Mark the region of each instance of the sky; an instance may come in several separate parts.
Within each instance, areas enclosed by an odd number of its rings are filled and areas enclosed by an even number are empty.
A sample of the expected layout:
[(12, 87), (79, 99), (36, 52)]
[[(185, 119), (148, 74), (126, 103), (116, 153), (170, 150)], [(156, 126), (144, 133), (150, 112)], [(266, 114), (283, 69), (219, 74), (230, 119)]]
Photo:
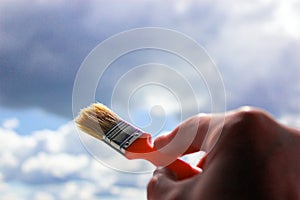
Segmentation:
[[(227, 99), (217, 99), (215, 103), (223, 109), (230, 110), (246, 105), (256, 106), (265, 109), (281, 122), (293, 127), (300, 128), (300, 55), (300, 2), (296, 0), (256, 0), (249, 2), (245, 1), (171, 0), (162, 1), (154, 0), (102, 1), (34, 0), (29, 2), (24, 0), (2, 0), (0, 4), (0, 189), (1, 199), (32, 199), (36, 200), (69, 199), (146, 199), (146, 185), (151, 176), (153, 167), (142, 161), (128, 161), (90, 138), (82, 142), (73, 123), (72, 97), (75, 81), (83, 62), (96, 46), (115, 35), (135, 28), (156, 27), (172, 30), (191, 38), (203, 47), (215, 65), (223, 84), (218, 84), (210, 91), (206, 81), (212, 77), (203, 77), (192, 72), (191, 65), (172, 53), (158, 50), (148, 49), (128, 53), (111, 63), (96, 88), (94, 101), (100, 101), (111, 107), (128, 121), (156, 135), (171, 130), (181, 121), (199, 112), (212, 112), (214, 94), (225, 94)], [(193, 49), (184, 48), (189, 55), (193, 55)], [(137, 40), (129, 40), (124, 45), (129, 45)], [(115, 52), (113, 48), (107, 48), (107, 52)], [(180, 47), (180, 41), (173, 41)]]

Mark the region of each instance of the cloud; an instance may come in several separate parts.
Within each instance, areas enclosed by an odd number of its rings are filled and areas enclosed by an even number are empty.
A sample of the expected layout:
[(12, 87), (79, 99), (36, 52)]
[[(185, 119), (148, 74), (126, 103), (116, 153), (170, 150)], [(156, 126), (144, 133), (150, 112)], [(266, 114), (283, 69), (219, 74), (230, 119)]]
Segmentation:
[[(0, 126), (0, 188), (1, 194), (10, 199), (43, 199), (41, 198), (50, 199), (103, 199), (111, 197), (118, 199), (128, 198), (134, 196), (140, 199), (145, 199), (145, 194), (147, 181), (152, 173), (146, 173), (138, 174), (119, 172), (112, 169), (113, 165), (109, 167), (110, 161), (102, 160), (102, 163), (108, 162), (105, 166), (96, 160), (84, 149), (74, 128), (74, 124), (71, 122), (62, 126), (56, 130), (45, 130), (37, 131), (29, 135), (20, 135), (14, 131)], [(145, 165), (132, 161), (128, 161), (129, 165), (125, 162), (121, 163), (130, 171), (140, 171)], [(118, 158), (113, 159), (115, 154), (111, 154), (106, 157), (115, 162)], [(18, 187), (13, 183), (19, 182)]]
[[(296, 16), (291, 23), (300, 23), (300, 17), (296, 7), (291, 6), (297, 4), (295, 0), (287, 3), (284, 1), (257, 1), (250, 6), (246, 3), (236, 4), (230, 9), (221, 5), (227, 17), (226, 24), (218, 32), (218, 36), (212, 41), (213, 45), (208, 45), (208, 51), (209, 51), (219, 67), (224, 80), (227, 94), (228, 108), (234, 108), (237, 106), (248, 104), (265, 108), (274, 114), (279, 115), (290, 112), (299, 113), (300, 109), (293, 101), (299, 101), (299, 90), (295, 87), (300, 83), (297, 77), (300, 72), (298, 66), (300, 62), (297, 52), (300, 46), (300, 40), (291, 33), (289, 28), (281, 22), (292, 16)], [(285, 12), (281, 12), (283, 5)], [(290, 23), (286, 20), (286, 24)]]
[[(299, 36), (299, 28), (300, 19), (297, 1), (269, 1), (257, 0), (250, 4), (246, 2), (201, 1), (179, 1), (174, 2), (146, 1), (135, 1), (131, 3), (98, 1), (82, 1), (78, 0), (70, 6), (69, 1), (33, 1), (30, 5), (23, 1), (2, 1), (0, 8), (0, 32), (2, 36), (0, 42), (0, 89), (1, 93), (0, 102), (2, 107), (38, 107), (50, 112), (65, 116), (71, 117), (71, 97), (74, 78), (78, 68), (91, 49), (100, 42), (112, 35), (131, 28), (149, 26), (159, 26), (174, 29), (185, 33), (204, 45), (217, 64), (224, 80), (228, 99), (228, 107), (233, 108), (240, 105), (249, 104), (264, 107), (276, 114), (287, 112), (299, 112), (300, 108), (289, 101), (298, 101), (299, 97), (292, 86), (298, 84), (299, 60), (297, 53), (300, 47)], [(104, 93), (96, 98), (98, 100), (110, 105), (111, 91), (115, 82), (104, 82)], [(183, 96), (187, 93), (178, 86), (178, 95)], [(184, 105), (190, 105), (189, 96), (182, 100)], [(135, 63), (133, 59), (124, 70), (129, 69)], [(283, 104), (282, 91), (286, 99), (292, 99)], [(112, 79), (116, 79), (115, 74), (109, 74)], [(172, 79), (162, 73), (167, 80)], [(126, 97), (119, 96), (121, 102)], [(125, 72), (118, 67), (116, 71)]]
[(16, 118), (12, 118), (8, 119), (2, 123), (2, 126), (7, 129), (14, 129), (18, 127), (19, 125), (19, 120)]
[[(79, 66), (84, 57), (93, 46), (90, 39), (81, 35), (86, 30), (81, 26), (77, 26), (82, 14), (85, 12), (84, 6), (77, 5), (71, 6), (65, 1), (56, 1), (56, 3), (35, 1), (30, 5), (23, 1), (3, 1), (0, 7), (1, 12), (0, 19), (0, 28), (1, 36), (0, 47), (1, 67), (0, 71), (1, 83), (0, 89), (1, 93), (1, 105), (12, 107), (39, 107), (51, 112), (57, 113), (66, 116), (70, 116), (70, 104), (71, 100), (72, 84), (76, 70)], [(85, 45), (80, 45), (78, 41), (80, 41)], [(77, 32), (81, 29), (81, 33)]]
[[(12, 130), (0, 126), (0, 189), (1, 195), (7, 199), (75, 199), (112, 199), (146, 199), (146, 186), (152, 174), (145, 172), (147, 165), (140, 162), (122, 160), (113, 153), (104, 150), (95, 140), (91, 143), (82, 142), (86, 145), (97, 145), (101, 153), (107, 155), (101, 157), (93, 154), (94, 157), (87, 153), (80, 142), (72, 123), (68, 123), (53, 131), (45, 130), (36, 132), (30, 135), (20, 135)], [(300, 115), (291, 114), (282, 116), (278, 119), (284, 124), (298, 128), (300, 127)], [(195, 164), (203, 154), (201, 153), (183, 158)], [(57, 140), (57, 144), (54, 149), (51, 143), (55, 143)], [(113, 168), (119, 169), (119, 171), (114, 170)], [(99, 158), (103, 161), (98, 162)]]
[(34, 196), (33, 195), (33, 200), (55, 200), (54, 196), (52, 194), (45, 192), (36, 192)]
[[(207, 89), (207, 77), (203, 78), (193, 67), (193, 66), (178, 56), (165, 52), (156, 50), (145, 50), (138, 52), (134, 52), (124, 58), (121, 58), (112, 64), (107, 73), (103, 75), (103, 83), (111, 82), (109, 86), (103, 84), (98, 87), (96, 98), (100, 98), (103, 93), (111, 97), (111, 108), (127, 121), (135, 123), (144, 130), (151, 133), (155, 133), (162, 129), (169, 127), (175, 127), (177, 124), (166, 125), (171, 121), (177, 123), (191, 116), (200, 112), (209, 112), (212, 110), (211, 105), (211, 100), (212, 90), (221, 95), (223, 94), (222, 87), (218, 87), (211, 85)], [(202, 74), (210, 75), (209, 70), (214, 67), (210, 64), (207, 71), (202, 63), (198, 63)], [(123, 65), (125, 69), (119, 72), (113, 70)], [(219, 98), (217, 102), (224, 105), (224, 99)], [(110, 93), (105, 93), (107, 88), (111, 88)], [(135, 67), (126, 72), (130, 65)], [(212, 73), (216, 81), (219, 79)], [(184, 51), (187, 49), (183, 48), (180, 50)], [(113, 81), (109, 78), (113, 76)], [(220, 108), (218, 111), (221, 112)]]
[(26, 159), (26, 161), (22, 164), (21, 169), (24, 177), (28, 177), (28, 182), (37, 183), (41, 183), (48, 182), (44, 180), (44, 174), (45, 176), (53, 178), (55, 182), (57, 180), (61, 181), (67, 179), (70, 177), (75, 177), (76, 179), (76, 174), (86, 168), (88, 164), (89, 160), (87, 156), (81, 155), (77, 156), (73, 156), (63, 153), (57, 154), (53, 154), (39, 153), (32, 157)]
[(299, 114), (286, 114), (282, 116), (279, 119), (279, 121), (285, 125), (290, 126), (295, 128), (300, 129), (300, 119)]
[[(70, 1), (50, 1), (33, 1), (30, 5), (25, 1), (2, 1), (0, 8), (0, 31), (1, 35), (0, 48), (0, 80), (1, 106), (26, 108), (31, 107), (37, 107), (65, 116), (71, 117), (71, 99), (73, 83), (77, 70), (84, 59), (92, 49), (102, 41), (111, 35), (130, 28), (147, 25), (146, 21), (151, 12), (148, 10), (144, 20), (137, 16), (145, 12), (145, 4), (136, 2), (134, 6), (128, 5), (123, 3), (122, 9), (120, 9), (121, 2), (117, 1), (108, 3), (105, 1), (84, 1), (78, 0), (70, 5)], [(115, 10), (119, 15), (112, 14)]]
[[(265, 108), (277, 116), (282, 122), (299, 127), (300, 97), (299, 69), (300, 31), (299, 1), (295, 0), (288, 1), (280, 0), (256, 0), (249, 3), (242, 1), (198, 1), (194, 0), (182, 1), (138, 1), (124, 2), (116, 0), (110, 1), (55, 1), (33, 1), (29, 4), (23, 0), (18, 1), (2, 0), (0, 6), (0, 107), (17, 108), (39, 108), (49, 112), (71, 118), (71, 97), (74, 78), (82, 61), (97, 44), (112, 35), (132, 28), (148, 26), (156, 26), (174, 29), (187, 34), (203, 45), (217, 65), (225, 83), (228, 109), (248, 104)], [(88, 149), (93, 156), (106, 162), (101, 164), (87, 154), (76, 134), (71, 123), (54, 130), (40, 130), (21, 137), (15, 130), (20, 123), (17, 118), (9, 118), (0, 126), (0, 189), (2, 197), (6, 199), (82, 199), (104, 199), (109, 196), (132, 199), (137, 196), (141, 199), (145, 198), (145, 185), (149, 176), (127, 174), (115, 171), (106, 166), (122, 166), (124, 171), (133, 171), (142, 169), (147, 165), (122, 160), (110, 151), (100, 147), (96, 141), (87, 139)], [(137, 81), (141, 78), (145, 80), (155, 79), (176, 88), (176, 95), (162, 93), (162, 87), (152, 87), (150, 95), (148, 90), (140, 90), (132, 99), (131, 106), (138, 105), (130, 117), (138, 119), (158, 119), (159, 123), (166, 113), (173, 116), (171, 124), (179, 122), (177, 116), (179, 108), (184, 108), (186, 115), (193, 114), (195, 102), (184, 84), (177, 84), (176, 78), (167, 70), (155, 71), (154, 77), (150, 70), (146, 70), (131, 79)], [(97, 99), (107, 104), (113, 103), (114, 107), (126, 114), (127, 112), (124, 100), (128, 100), (126, 90), (134, 87), (134, 81), (127, 85), (119, 84), (120, 88), (127, 86), (123, 93), (118, 93), (117, 101), (110, 102), (114, 87), (121, 76), (134, 66), (151, 62), (166, 64), (180, 70), (182, 74), (195, 85), (200, 84), (198, 79), (186, 69), (184, 63), (165, 54), (143, 54), (138, 58), (138, 52), (120, 61), (121, 65), (112, 67), (104, 81), (99, 85)], [(197, 98), (203, 111), (208, 111), (209, 97), (201, 84)], [(180, 96), (181, 107), (173, 100)], [(16, 186), (13, 181), (20, 182), (20, 186)], [(163, 106), (166, 110), (161, 110), (159, 106)]]

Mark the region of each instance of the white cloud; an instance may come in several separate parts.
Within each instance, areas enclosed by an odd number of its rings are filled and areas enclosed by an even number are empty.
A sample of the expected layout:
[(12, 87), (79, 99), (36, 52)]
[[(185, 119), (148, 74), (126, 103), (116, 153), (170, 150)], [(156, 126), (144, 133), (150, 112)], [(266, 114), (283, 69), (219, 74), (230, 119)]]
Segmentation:
[(9, 192), (11, 193), (6, 193), (6, 190), (4, 194), (3, 192), (1, 195), (1, 198), (5, 199), (14, 200), (19, 200), (23, 198), (17, 194), (14, 193), (14, 191)]
[(222, 2), (214, 8), (219, 10), (219, 14), (224, 16), (224, 20), (217, 29), (215, 37), (205, 41), (208, 51), (219, 67), (223, 77), (227, 94), (227, 103), (230, 108), (235, 108), (242, 105), (252, 105), (265, 108), (276, 115), (291, 112), (300, 112), (300, 107), (293, 102), (299, 99), (297, 94), (293, 89), (299, 82), (298, 76), (300, 72), (298, 66), (300, 62), (297, 52), (299, 51), (300, 43), (298, 31), (300, 22), (299, 7), (295, 1), (253, 1), (250, 6), (246, 1), (231, 4), (235, 6), (228, 6), (229, 2)]
[(39, 175), (47, 174), (48, 176), (52, 176), (56, 178), (63, 178), (73, 174), (80, 174), (80, 172), (86, 168), (89, 163), (89, 158), (85, 155), (69, 155), (64, 153), (54, 154), (47, 154), (42, 152), (30, 157), (22, 164), (21, 168), (22, 172), (26, 175), (28, 174)]
[(5, 120), (2, 125), (3, 128), (8, 129), (14, 129), (18, 127), (19, 125), (19, 120), (16, 118), (12, 118)]
[[(2, 157), (11, 158), (8, 160), (15, 160), (17, 157), (17, 161), (13, 161), (16, 162), (22, 162), (25, 158), (33, 153), (36, 149), (37, 142), (33, 137), (27, 136), (21, 136), (12, 130), (10, 130), (4, 129), (0, 127), (0, 139), (1, 137), (0, 143), (0, 147), (1, 151), (0, 152), (0, 156)], [(5, 159), (0, 159), (0, 164), (2, 164), (2, 162), (7, 162), (7, 160)]]
[[(4, 142), (0, 146), (0, 189), (1, 195), (7, 199), (50, 199), (60, 199), (67, 200), (75, 198), (81, 200), (89, 199), (93, 200), (110, 198), (119, 199), (146, 199), (146, 186), (151, 174), (131, 174), (113, 170), (110, 168), (101, 164), (83, 151), (78, 151), (78, 146), (83, 145), (77, 140), (70, 140), (75, 142), (73, 146), (68, 144), (71, 137), (78, 137), (74, 131), (73, 123), (69, 123), (53, 131), (45, 130), (36, 132), (32, 135), (22, 136), (11, 130), (0, 128), (0, 141), (6, 141), (6, 146)], [(300, 115), (286, 115), (279, 119), (286, 124), (300, 127)], [(49, 142), (54, 142), (56, 137), (57, 141), (61, 141), (55, 151), (47, 146), (47, 140), (45, 136), (49, 136)], [(132, 164), (125, 167), (130, 171), (139, 170), (139, 166), (135, 165), (133, 161), (127, 161)], [(115, 165), (126, 165), (116, 158), (114, 161), (112, 154), (110, 164), (115, 163)], [(184, 158), (195, 164), (201, 155), (197, 154), (197, 158), (193, 157)], [(19, 144), (25, 144), (23, 149)], [(20, 183), (16, 186), (15, 181)], [(68, 150), (64, 147), (70, 147)]]
[[(119, 172), (112, 169), (108, 166), (105, 166), (97, 161), (82, 148), (82, 145), (74, 128), (74, 124), (70, 122), (53, 131), (47, 130), (36, 131), (30, 135), (20, 135), (14, 131), (0, 127), (0, 187), (1, 197), (5, 197), (5, 199), (32, 199), (36, 200), (45, 199), (63, 199), (67, 200), (72, 199), (77, 199), (81, 200), (90, 199), (101, 199), (110, 198), (120, 199), (132, 197), (136, 197), (143, 200), (146, 197), (145, 192), (147, 181), (151, 174), (141, 174), (141, 175)], [(128, 171), (140, 170), (141, 165), (134, 162), (126, 161), (132, 164), (125, 167)], [(124, 163), (117, 162), (118, 158), (114, 158), (115, 154), (111, 154), (108, 158), (108, 163), (116, 166)], [(17, 188), (15, 182), (19, 182)]]
[(41, 192), (36, 192), (33, 197), (33, 200), (55, 200), (55, 197), (51, 194), (47, 192), (43, 192), (43, 191)]
[(63, 186), (62, 191), (59, 197), (60, 197), (60, 199), (68, 200), (69, 199), (83, 199), (81, 200), (88, 199), (93, 199), (94, 197), (93, 193), (95, 192), (95, 185), (94, 185), (91, 183), (77, 184), (73, 182), (68, 182)]
[(19, 163), (19, 162), (16, 156), (14, 155), (10, 152), (4, 151), (6, 152), (1, 153), (1, 163), (2, 167), (13, 168), (17, 167)]
[(299, 1), (295, 0), (292, 0), (288, 1), (279, 1), (279, 4), (274, 14), (275, 16), (276, 21), (278, 22), (277, 26), (279, 27), (277, 31), (283, 31), (285, 35), (286, 34), (298, 40), (300, 39), (300, 28), (299, 24), (300, 20), (300, 15), (299, 11), (300, 5)]
[(280, 122), (288, 126), (291, 126), (295, 128), (300, 129), (300, 114), (286, 114), (282, 116), (279, 119)]
[(19, 193), (18, 194), (17, 188), (12, 187), (10, 184), (5, 182), (0, 178), (0, 189), (1, 197), (2, 199), (13, 200), (22, 200), (25, 198), (21, 196), (23, 195)]

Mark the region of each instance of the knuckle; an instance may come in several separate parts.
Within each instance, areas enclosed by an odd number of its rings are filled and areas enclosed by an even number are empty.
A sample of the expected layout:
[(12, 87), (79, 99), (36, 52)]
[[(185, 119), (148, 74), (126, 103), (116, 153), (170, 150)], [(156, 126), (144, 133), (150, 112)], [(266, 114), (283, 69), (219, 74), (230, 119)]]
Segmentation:
[(266, 115), (266, 112), (263, 110), (262, 109), (250, 106), (242, 106), (244, 107), (240, 107), (238, 110), (238, 113), (242, 115), (249, 116), (265, 115)]
[(245, 144), (247, 140), (248, 142), (252, 141), (256, 138), (261, 136), (261, 134), (267, 132), (268, 127), (276, 125), (276, 123), (266, 112), (258, 108), (252, 107), (242, 107), (234, 111), (226, 116), (226, 121), (224, 125), (220, 139), (226, 145), (235, 143), (238, 144)]
[(269, 117), (267, 113), (264, 111), (260, 109), (254, 107), (250, 107), (246, 106), (248, 107), (242, 107), (235, 112), (233, 116), (233, 120), (230, 121), (233, 123), (233, 127), (240, 129), (241, 129), (244, 131), (248, 130), (254, 127), (260, 126), (266, 124), (266, 121), (269, 121)]

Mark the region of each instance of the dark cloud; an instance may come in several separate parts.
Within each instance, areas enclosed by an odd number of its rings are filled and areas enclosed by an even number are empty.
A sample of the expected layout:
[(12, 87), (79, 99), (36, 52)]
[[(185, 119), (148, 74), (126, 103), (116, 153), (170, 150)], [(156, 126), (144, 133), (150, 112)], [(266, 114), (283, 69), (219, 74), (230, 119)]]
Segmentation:
[(4, 36), (0, 51), (0, 95), (0, 100), (1, 106), (16, 107), (39, 107), (55, 113), (70, 116), (70, 105), (73, 80), (77, 69), (85, 56), (97, 41), (96, 38), (89, 38), (86, 30), (81, 22), (81, 17), (86, 14), (87, 8), (78, 4), (77, 6), (70, 6), (66, 3), (52, 7), (49, 5), (40, 5), (37, 3), (30, 4), (14, 2), (1, 7), (0, 29)]
[[(295, 74), (300, 72), (295, 66), (300, 62), (293, 49), (299, 49), (299, 42), (297, 38), (293, 43), (286, 32), (278, 33), (276, 28), (281, 28), (274, 17), (281, 3), (264, 3), (257, 1), (253, 4), (242, 3), (233, 7), (221, 1), (208, 2), (186, 1), (164, 1), (134, 1), (129, 3), (121, 1), (85, 1), (81, 0), (73, 1), (34, 1), (29, 4), (27, 1), (6, 1), (1, 2), (0, 12), (0, 106), (17, 108), (38, 107), (50, 112), (69, 117), (72, 116), (71, 103), (73, 83), (77, 71), (80, 65), (89, 52), (100, 42), (116, 33), (133, 28), (148, 26), (159, 26), (184, 32), (204, 44), (220, 69), (226, 85), (228, 96), (228, 107), (233, 108), (240, 105), (251, 104), (262, 107), (266, 107), (277, 112), (281, 110), (297, 110), (292, 102), (280, 106), (285, 108), (279, 109), (273, 103), (283, 103), (278, 99), (283, 99), (281, 93), (287, 95), (290, 99), (295, 98), (294, 94), (299, 90), (297, 85), (291, 90), (288, 84), (299, 85)], [(292, 84), (287, 72), (283, 68), (290, 65), (289, 71), (294, 70), (291, 76), (293, 80)], [(277, 78), (289, 82), (284, 85), (278, 84)], [(101, 100), (108, 104), (109, 98), (104, 95)], [(107, 91), (112, 87), (108, 85)], [(269, 25), (272, 29), (266, 29)], [(273, 68), (275, 62), (277, 67)]]
[[(3, 107), (17, 107), (21, 108), (30, 107), (39, 107), (50, 112), (65, 116), (71, 116), (71, 98), (74, 79), (77, 71), (81, 63), (87, 55), (97, 44), (113, 34), (130, 28), (155, 25), (156, 26), (176, 27), (178, 16), (172, 6), (167, 7), (165, 2), (160, 6), (156, 1), (152, 4), (141, 2), (135, 2), (136, 4), (130, 6), (116, 1), (108, 3), (104, 1), (98, 2), (78, 0), (72, 3), (68, 1), (56, 2), (47, 1), (43, 2), (34, 1), (29, 4), (25, 1), (5, 1), (0, 7), (0, 30), (1, 34), (0, 59), (0, 105)], [(194, 10), (188, 18), (195, 17), (196, 13)], [(105, 102), (108, 98), (103, 97)], [(182, 20), (179, 24), (185, 23)]]
[[(98, 5), (98, 13), (104, 12), (107, 13), (106, 19), (101, 20), (91, 18), (90, 14), (93, 4), (89, 1), (81, 1), (73, 2), (65, 1), (57, 3), (53, 2), (33, 2), (29, 4), (25, 1), (8, 2), (3, 4), (0, 8), (0, 29), (1, 33), (0, 62), (0, 105), (10, 107), (39, 107), (51, 112), (66, 116), (71, 116), (71, 98), (74, 79), (78, 68), (88, 53), (101, 41), (116, 31), (122, 31), (124, 27), (122, 22), (117, 21), (121, 19), (112, 19), (111, 13), (108, 13), (107, 7), (118, 8), (118, 6), (108, 4)], [(93, 27), (95, 22), (96, 29)]]

